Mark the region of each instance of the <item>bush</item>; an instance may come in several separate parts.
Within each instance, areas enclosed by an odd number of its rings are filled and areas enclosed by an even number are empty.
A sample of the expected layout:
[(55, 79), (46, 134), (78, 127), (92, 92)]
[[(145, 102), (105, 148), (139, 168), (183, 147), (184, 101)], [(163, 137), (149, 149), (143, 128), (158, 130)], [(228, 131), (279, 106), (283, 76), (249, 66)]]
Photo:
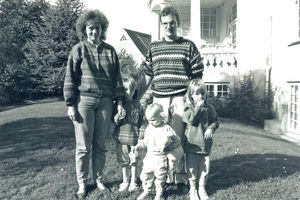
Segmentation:
[(230, 92), (227, 97), (208, 97), (208, 102), (214, 105), (217, 112), (220, 117), (234, 118), (247, 123), (260, 126), (263, 126), (264, 120), (265, 115), (266, 117), (266, 107), (264, 98), (258, 94), (259, 89), (255, 84), (254, 73), (250, 72), (242, 76), (235, 77), (230, 88)]

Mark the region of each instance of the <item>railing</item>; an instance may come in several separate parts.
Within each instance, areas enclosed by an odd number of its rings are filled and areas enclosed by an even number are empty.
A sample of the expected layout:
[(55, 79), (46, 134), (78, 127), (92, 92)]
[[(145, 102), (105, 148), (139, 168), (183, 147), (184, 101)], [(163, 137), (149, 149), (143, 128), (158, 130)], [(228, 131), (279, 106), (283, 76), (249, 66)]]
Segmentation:
[(209, 45), (205, 45), (201, 46), (200, 51), (202, 56), (203, 62), (205, 68), (226, 68), (230, 67), (233, 68), (237, 68), (237, 52), (235, 47), (231, 45), (213, 44), (207, 44)]

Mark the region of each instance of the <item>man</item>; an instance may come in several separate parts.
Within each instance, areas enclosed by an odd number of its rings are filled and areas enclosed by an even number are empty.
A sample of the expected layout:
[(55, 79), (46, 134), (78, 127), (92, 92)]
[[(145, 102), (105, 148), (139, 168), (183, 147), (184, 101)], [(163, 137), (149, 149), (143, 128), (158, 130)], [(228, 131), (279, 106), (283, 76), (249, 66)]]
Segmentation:
[[(202, 78), (203, 74), (203, 65), (201, 62), (201, 56), (195, 44), (191, 41), (177, 35), (177, 29), (180, 23), (178, 11), (172, 7), (165, 7), (160, 14), (160, 21), (164, 32), (164, 36), (162, 40), (152, 42), (149, 46), (145, 66), (146, 83), (147, 87), (151, 84), (151, 88), (153, 92), (153, 102), (161, 104), (164, 109), (164, 114), (166, 115), (168, 122), (175, 131), (178, 136), (182, 139), (185, 131), (185, 125), (182, 120), (184, 104), (184, 96), (186, 92), (188, 81), (195, 78)], [(178, 172), (175, 176), (175, 182), (179, 189), (188, 183), (184, 166), (186, 165), (183, 158), (179, 163)]]

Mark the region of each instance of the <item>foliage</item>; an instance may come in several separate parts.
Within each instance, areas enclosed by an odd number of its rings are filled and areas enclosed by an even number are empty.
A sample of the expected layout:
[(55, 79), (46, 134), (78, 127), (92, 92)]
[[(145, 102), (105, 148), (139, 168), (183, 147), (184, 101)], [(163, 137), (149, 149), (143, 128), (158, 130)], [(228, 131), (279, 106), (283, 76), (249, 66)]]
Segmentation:
[(24, 55), (23, 48), (26, 43), (34, 38), (34, 34), (32, 31), (32, 27), (42, 22), (43, 12), (49, 7), (45, 0), (37, 0), (33, 1), (21, 0), (9, 0), (11, 1), (0, 0), (0, 50), (0, 93), (1, 97), (0, 104), (11, 102), (15, 102), (23, 98), (28, 75), (26, 70), (22, 64), (24, 60)]
[(31, 74), (32, 87), (30, 89), (31, 94), (36, 96), (47, 95), (60, 95), (62, 92), (63, 82), (65, 67), (67, 63), (68, 55), (71, 49), (78, 41), (76, 33), (76, 20), (81, 13), (83, 8), (81, 0), (58, 0), (55, 6), (50, 7), (45, 14), (43, 18), (43, 23), (33, 28), (33, 32), (35, 36), (33, 40), (27, 43), (25, 49), (26, 65), (29, 69)]
[(209, 97), (209, 102), (214, 105), (219, 116), (237, 119), (251, 124), (255, 124), (263, 127), (263, 120), (265, 116), (265, 112), (266, 108), (265, 101), (264, 97), (258, 94), (259, 88), (255, 85), (255, 81), (253, 72), (250, 72), (241, 76), (235, 76), (231, 86), (230, 92), (227, 97)]

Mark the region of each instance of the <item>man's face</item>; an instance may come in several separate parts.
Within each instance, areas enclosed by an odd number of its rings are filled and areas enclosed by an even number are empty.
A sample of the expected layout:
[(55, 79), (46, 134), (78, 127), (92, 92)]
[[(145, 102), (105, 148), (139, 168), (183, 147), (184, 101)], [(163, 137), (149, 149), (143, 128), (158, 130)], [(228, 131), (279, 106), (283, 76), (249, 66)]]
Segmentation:
[(177, 37), (177, 33), (178, 23), (175, 16), (171, 15), (166, 15), (168, 16), (161, 16), (161, 21), (162, 27), (164, 31), (164, 35), (169, 38), (171, 39), (175, 39)]

